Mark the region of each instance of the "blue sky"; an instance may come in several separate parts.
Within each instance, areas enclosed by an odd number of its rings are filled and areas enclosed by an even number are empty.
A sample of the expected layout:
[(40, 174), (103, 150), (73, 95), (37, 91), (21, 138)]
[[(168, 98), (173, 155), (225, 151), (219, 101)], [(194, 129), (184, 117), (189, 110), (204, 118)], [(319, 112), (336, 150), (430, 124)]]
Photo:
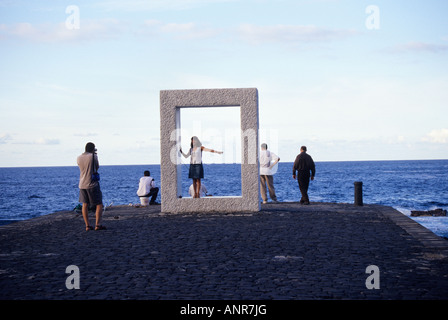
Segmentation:
[[(257, 87), (259, 92), (259, 114), (261, 139), (284, 161), (293, 161), (301, 145), (307, 145), (309, 152), (316, 161), (428, 159), (448, 159), (448, 18), (448, 1), (280, 0), (190, 0), (122, 1), (118, 0), (84, 1), (0, 1), (0, 167), (17, 166), (72, 166), (88, 141), (96, 143), (102, 165), (155, 164), (160, 162), (159, 90)], [(224, 110), (209, 110), (206, 115), (197, 110), (181, 120), (189, 134), (197, 128), (204, 145), (223, 150), (227, 157), (205, 159), (210, 162), (235, 161), (225, 137), (225, 130), (240, 125), (234, 113), (226, 115)], [(75, 6), (79, 13), (79, 21), (75, 14), (68, 6)]]

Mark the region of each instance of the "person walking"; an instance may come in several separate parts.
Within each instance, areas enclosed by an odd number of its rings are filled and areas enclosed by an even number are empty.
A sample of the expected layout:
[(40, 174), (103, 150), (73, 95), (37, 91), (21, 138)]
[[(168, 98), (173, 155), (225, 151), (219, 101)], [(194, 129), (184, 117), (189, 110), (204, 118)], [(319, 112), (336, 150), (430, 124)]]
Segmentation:
[(300, 202), (301, 204), (310, 205), (308, 194), (308, 190), (310, 179), (314, 181), (315, 173), (315, 164), (311, 156), (307, 154), (307, 150), (306, 146), (302, 146), (300, 150), (300, 154), (296, 158), (294, 162), (293, 169), (293, 179), (296, 179), (296, 172), (300, 191), (302, 196)]
[(190, 163), (189, 174), (189, 178), (193, 179), (194, 194), (193, 198), (200, 198), (201, 183), (201, 179), (204, 178), (204, 173), (202, 161), (202, 152), (204, 151), (221, 154), (224, 152), (220, 151), (216, 151), (212, 149), (209, 149), (203, 146), (198, 137), (194, 136), (191, 139), (190, 149), (188, 154), (183, 153), (181, 147), (179, 151), (186, 158), (191, 157)]
[(102, 230), (106, 229), (101, 223), (103, 210), (102, 195), (99, 182), (97, 179), (92, 178), (92, 173), (97, 172), (99, 165), (98, 157), (96, 153), (97, 150), (92, 142), (88, 142), (85, 147), (85, 152), (77, 157), (77, 163), (80, 171), (79, 188), (80, 189), (79, 200), (82, 204), (82, 214), (86, 226), (86, 230), (93, 230), (93, 227), (89, 224), (88, 213), (89, 207), (95, 207), (95, 213), (96, 217), (95, 230)]
[(270, 151), (269, 151), (266, 143), (261, 144), (260, 161), (260, 187), (261, 195), (263, 203), (267, 203), (267, 194), (266, 185), (268, 189), (270, 197), (273, 202), (277, 202), (277, 197), (275, 193), (274, 183), (273, 176), (272, 168), (281, 160), (277, 155)]

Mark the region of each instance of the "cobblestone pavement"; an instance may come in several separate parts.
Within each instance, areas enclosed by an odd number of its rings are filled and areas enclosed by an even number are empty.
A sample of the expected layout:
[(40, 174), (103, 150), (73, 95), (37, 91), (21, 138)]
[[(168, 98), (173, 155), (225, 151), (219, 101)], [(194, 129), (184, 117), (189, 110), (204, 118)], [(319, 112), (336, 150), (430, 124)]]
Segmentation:
[[(448, 241), (439, 237), (392, 208), (374, 205), (356, 206), (348, 204), (313, 203), (309, 206), (302, 206), (297, 203), (264, 204), (258, 213), (161, 214), (159, 205), (142, 208), (123, 206), (107, 208), (102, 222), (108, 229), (101, 231), (85, 231), (82, 216), (73, 212), (60, 212), (0, 227), (0, 299), (50, 300), (99, 299), (241, 300), (264, 299), (286, 300), (355, 299), (448, 299)], [(65, 283), (75, 284), (74, 275), (65, 269), (72, 265), (79, 267), (79, 289), (68, 289)], [(366, 273), (367, 266), (378, 266), (378, 272)], [(369, 290), (366, 282), (369, 277), (369, 285), (380, 286)]]

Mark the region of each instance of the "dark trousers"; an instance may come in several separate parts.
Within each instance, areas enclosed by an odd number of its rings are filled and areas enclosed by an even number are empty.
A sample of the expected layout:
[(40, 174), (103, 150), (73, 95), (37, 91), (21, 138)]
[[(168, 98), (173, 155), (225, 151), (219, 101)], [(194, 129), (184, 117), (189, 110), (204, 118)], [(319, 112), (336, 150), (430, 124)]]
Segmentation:
[(304, 173), (300, 173), (299, 171), (297, 178), (299, 186), (300, 191), (302, 196), (300, 201), (301, 203), (305, 202), (309, 202), (308, 191), (310, 180), (310, 174)]
[(151, 197), (150, 202), (150, 203), (154, 203), (157, 197), (159, 189), (158, 187), (154, 187), (156, 188), (152, 188), (148, 194), (142, 197)]

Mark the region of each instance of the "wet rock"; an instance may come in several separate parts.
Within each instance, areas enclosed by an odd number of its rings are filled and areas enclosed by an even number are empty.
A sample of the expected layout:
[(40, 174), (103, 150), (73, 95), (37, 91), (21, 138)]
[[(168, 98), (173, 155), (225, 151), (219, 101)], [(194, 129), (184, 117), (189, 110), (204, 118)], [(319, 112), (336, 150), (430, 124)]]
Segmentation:
[(424, 211), (411, 211), (411, 216), (415, 217), (424, 216), (435, 216), (433, 217), (440, 216), (446, 216), (447, 214), (447, 210), (444, 210), (439, 208), (439, 209)]

